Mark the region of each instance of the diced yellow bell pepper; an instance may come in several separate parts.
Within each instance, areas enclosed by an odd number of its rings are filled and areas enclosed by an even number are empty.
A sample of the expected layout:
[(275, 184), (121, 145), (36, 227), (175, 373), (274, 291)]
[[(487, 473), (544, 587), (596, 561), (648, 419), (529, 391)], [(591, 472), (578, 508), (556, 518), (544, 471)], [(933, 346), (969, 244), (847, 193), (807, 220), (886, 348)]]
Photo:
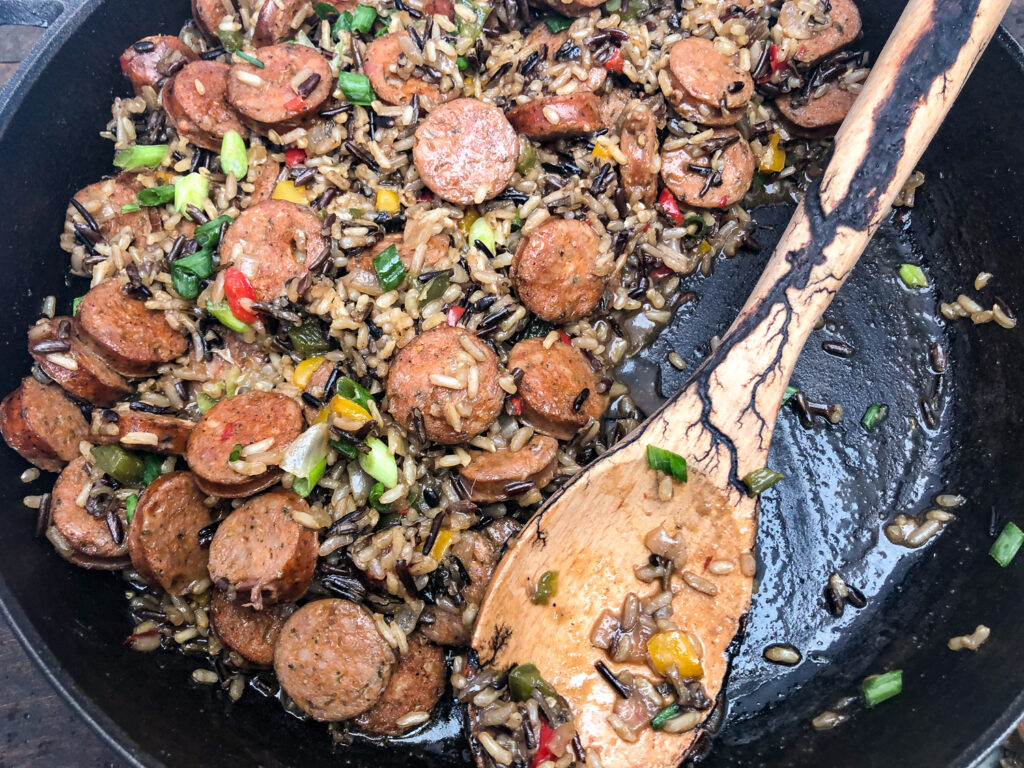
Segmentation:
[(369, 412), (359, 404), (353, 401), (336, 394), (330, 401), (331, 409), (338, 415), (347, 418), (363, 422), (368, 421), (372, 418)]
[(390, 189), (381, 188), (377, 190), (375, 207), (377, 211), (393, 214), (400, 212), (400, 202), (398, 194)]
[(764, 149), (759, 158), (759, 170), (763, 172), (769, 172), (776, 173), (781, 171), (785, 166), (786, 156), (786, 152), (778, 147), (781, 138), (779, 132), (773, 132), (769, 138), (769, 143), (768, 147)]
[(320, 367), (324, 363), (326, 358), (322, 356), (315, 356), (302, 361), (295, 366), (293, 377), (293, 383), (297, 386), (304, 388), (307, 386), (312, 376)]
[(608, 149), (602, 144), (596, 142), (592, 152), (592, 156), (599, 159), (606, 160), (612, 156)]
[(673, 664), (683, 678), (700, 678), (704, 674), (697, 650), (689, 635), (678, 629), (654, 634), (647, 642), (647, 648), (654, 667), (660, 674), (664, 674)]
[(428, 556), (438, 563), (441, 560), (452, 543), (453, 533), (451, 529), (442, 528), (439, 532), (437, 537), (430, 551)]
[(304, 189), (296, 186), (291, 180), (285, 180), (277, 183), (272, 194), (272, 199), (287, 201), (303, 205), (306, 205), (308, 201)]
[(173, 183), (177, 176), (173, 173), (162, 169), (156, 171), (155, 174), (156, 179), (163, 185)]
[(697, 247), (697, 251), (701, 256), (711, 253), (713, 249), (709, 242), (707, 240), (703, 240)]
[(473, 224), (480, 216), (476, 209), (471, 207), (466, 210), (463, 217), (458, 226), (460, 231), (464, 237), (468, 236), (470, 230)]

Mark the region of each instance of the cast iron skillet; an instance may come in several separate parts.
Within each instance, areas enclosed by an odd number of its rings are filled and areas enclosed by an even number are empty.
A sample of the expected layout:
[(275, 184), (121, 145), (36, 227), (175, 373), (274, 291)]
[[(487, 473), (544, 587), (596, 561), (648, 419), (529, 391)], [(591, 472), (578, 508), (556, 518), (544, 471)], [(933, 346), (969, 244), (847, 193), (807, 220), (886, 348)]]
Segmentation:
[[(846, 415), (838, 427), (802, 429), (792, 413), (780, 418), (770, 463), (789, 477), (764, 497), (759, 545), (762, 580), (731, 675), (728, 712), (704, 766), (898, 766), (970, 766), (1003, 737), (1024, 712), (1024, 621), (1024, 556), (1004, 571), (986, 555), (993, 536), (1006, 519), (1024, 520), (1024, 489), (1020, 455), (1024, 403), (1014, 392), (1024, 372), (1024, 331), (936, 320), (937, 300), (956, 297), (983, 267), (996, 275), (986, 300), (996, 293), (1024, 313), (1024, 202), (1019, 98), (1024, 88), (1023, 53), (1004, 33), (992, 44), (921, 166), (928, 178), (912, 216), (898, 216), (878, 234), (800, 360), (794, 382), (817, 399), (844, 403)], [(0, 492), (9, 504), (0, 549), (0, 600), (17, 634), (60, 692), (130, 762), (137, 765), (272, 766), (297, 765), (466, 766), (458, 714), (449, 710), (427, 731), (390, 745), (361, 741), (333, 750), (323, 727), (298, 720), (250, 690), (238, 704), (188, 681), (197, 662), (167, 653), (141, 655), (123, 647), (128, 627), (122, 590), (113, 575), (79, 570), (61, 560), (47, 543), (31, 540), (34, 514), (19, 506), (22, 495), (48, 490), (52, 475), (28, 489), (17, 480), (26, 464), (10, 450), (0, 450)], [(113, 95), (127, 93), (116, 58), (127, 45), (146, 34), (176, 32), (188, 15), (188, 0), (0, 0), (0, 23), (52, 25), (49, 33), (0, 99), (0, 208), (5, 222), (0, 247), (1, 392), (12, 389), (29, 368), (24, 335), (46, 295), (55, 294), (64, 313), (85, 285), (66, 279), (67, 256), (56, 246), (67, 201), (74, 191), (110, 172), (111, 145), (98, 137)], [(758, 211), (760, 250), (718, 264), (712, 278), (686, 281), (700, 296), (642, 358), (625, 366), (641, 403), (653, 404), (686, 376), (662, 362), (673, 348), (692, 366), (707, 352), (707, 339), (725, 329), (759, 273), (790, 213), (781, 206)], [(881, 534), (882, 524), (898, 512), (921, 512), (944, 490), (970, 497), (944, 535), (919, 551), (895, 548)], [(905, 688), (899, 697), (823, 735), (812, 732), (809, 719), (855, 689), (864, 675), (903, 668)], [(834, 569), (869, 596), (868, 606), (835, 619), (825, 609), (821, 589)], [(878, 51), (900, 12), (889, 2), (861, 0), (867, 49)], [(924, 262), (933, 288), (911, 296), (893, 277), (902, 261)], [(765, 644), (789, 641), (804, 652), (804, 661), (793, 669), (772, 666), (760, 658)], [(980, 622), (992, 627), (992, 636), (977, 655), (945, 649), (947, 638), (970, 632)], [(942, 403), (940, 427), (931, 431), (920, 424), (919, 399), (938, 383)], [(890, 405), (890, 416), (880, 429), (866, 437), (858, 419), (872, 400)], [(940, 340), (949, 352), (950, 370), (940, 381), (929, 371), (927, 348)], [(839, 338), (857, 350), (851, 360), (827, 356), (819, 342)]]

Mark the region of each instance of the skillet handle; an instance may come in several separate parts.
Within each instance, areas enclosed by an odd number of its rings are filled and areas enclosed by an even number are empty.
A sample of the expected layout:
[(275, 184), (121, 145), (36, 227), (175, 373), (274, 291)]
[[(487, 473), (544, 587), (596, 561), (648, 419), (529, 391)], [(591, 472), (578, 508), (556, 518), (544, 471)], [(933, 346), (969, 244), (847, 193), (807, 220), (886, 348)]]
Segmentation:
[(0, 4), (0, 25), (23, 26), (47, 28), (57, 21), (63, 14), (68, 13), (85, 4), (89, 0), (3, 0)]

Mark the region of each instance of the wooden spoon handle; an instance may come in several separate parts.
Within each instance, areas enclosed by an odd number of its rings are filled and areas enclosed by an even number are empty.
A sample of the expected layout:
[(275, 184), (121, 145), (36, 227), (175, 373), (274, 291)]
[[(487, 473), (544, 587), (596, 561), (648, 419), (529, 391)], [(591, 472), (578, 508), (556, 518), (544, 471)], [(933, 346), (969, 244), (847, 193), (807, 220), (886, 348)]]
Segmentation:
[(716, 438), (717, 446), (695, 462), (721, 471), (722, 446), (729, 458), (732, 485), (748, 472), (762, 466), (783, 394), (796, 360), (812, 328), (850, 272), (938, 128), (1004, 14), (1010, 0), (911, 0), (836, 138), (830, 163), (821, 178), (810, 186), (757, 285), (719, 345), (684, 387), (686, 393), (695, 387), (703, 408), (696, 421), (689, 398), (683, 398), (677, 413), (670, 403), (654, 423), (702, 427)]

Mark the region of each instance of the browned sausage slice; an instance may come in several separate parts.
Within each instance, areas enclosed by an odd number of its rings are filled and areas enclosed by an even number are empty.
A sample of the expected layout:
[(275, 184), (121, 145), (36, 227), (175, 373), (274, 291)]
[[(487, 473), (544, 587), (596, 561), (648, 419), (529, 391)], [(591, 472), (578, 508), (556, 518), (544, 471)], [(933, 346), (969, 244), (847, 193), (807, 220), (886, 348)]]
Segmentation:
[[(530, 338), (517, 343), (510, 352), (507, 365), (510, 371), (520, 368), (524, 373), (517, 392), (522, 401), (522, 418), (540, 432), (561, 439), (568, 439), (591, 418), (599, 419), (607, 408), (607, 397), (597, 391), (598, 381), (587, 359), (570, 344), (556, 342), (546, 349), (542, 338)], [(583, 401), (578, 409), (573, 406), (581, 397)]]
[[(733, 125), (743, 118), (747, 111), (743, 108), (730, 110), (698, 101), (683, 90), (678, 83), (674, 83), (670, 97), (666, 92), (666, 98), (676, 111), (686, 119), (699, 124), (712, 127), (721, 127)], [(670, 83), (674, 79), (669, 75)]]
[(558, 13), (570, 16), (584, 16), (604, 4), (599, 0), (543, 0), (544, 4)]
[(136, 95), (141, 94), (143, 87), (149, 86), (157, 90), (165, 79), (172, 75), (183, 62), (187, 63), (197, 59), (196, 53), (177, 37), (164, 35), (157, 35), (144, 38), (127, 49), (120, 57), (120, 64), (123, 72), (131, 82)]
[(552, 479), (557, 465), (558, 442), (550, 437), (535, 436), (520, 450), (500, 449), (493, 452), (472, 452), (470, 464), (459, 470), (472, 501), (488, 503), (507, 500), (510, 496), (506, 489), (510, 483), (526, 481), (533, 482), (538, 489), (544, 488)]
[(29, 353), (44, 372), (67, 392), (74, 396), (100, 406), (109, 406), (130, 391), (127, 382), (73, 334), (71, 317), (56, 317), (52, 319), (43, 319), (29, 330), (28, 337)]
[(446, 444), (463, 442), (485, 431), (499, 415), (504, 395), (498, 384), (498, 361), (494, 351), (465, 328), (442, 325), (418, 335), (396, 356), (389, 373), (387, 384), (388, 410), (407, 431), (415, 430), (413, 423), (415, 407), (422, 415), (424, 431), (429, 439)]
[(267, 489), (277, 483), (281, 478), (283, 474), (279, 469), (272, 469), (248, 482), (239, 484), (223, 484), (213, 483), (197, 476), (196, 481), (202, 491), (208, 495), (221, 498), (247, 498)]
[[(297, 29), (294, 25), (303, 21), (304, 17), (312, 13), (312, 5), (306, 0), (268, 0), (263, 5), (254, 25), (253, 45), (257, 47), (269, 46), (288, 38), (293, 38)], [(330, 5), (340, 12), (351, 11), (356, 7), (356, 0), (326, 0)]]
[(107, 444), (120, 443), (131, 449), (147, 451), (161, 454), (184, 455), (194, 422), (169, 415), (147, 413), (124, 406), (114, 410), (93, 410), (89, 440), (96, 444)]
[(256, 167), (249, 175), (253, 188), (251, 195), (251, 205), (271, 199), (279, 179), (281, 167), (279, 163), (268, 159), (266, 162)]
[(209, 574), (219, 588), (232, 590), (259, 610), (266, 604), (293, 602), (302, 596), (311, 585), (318, 555), (317, 533), (293, 520), (292, 512), (310, 513), (307, 503), (294, 493), (284, 489), (276, 489), (250, 499), (228, 516), (217, 529), (209, 550)]
[(264, 64), (262, 69), (244, 61), (234, 64), (231, 68), (227, 83), (227, 100), (243, 116), (264, 124), (286, 124), (317, 110), (330, 95), (334, 80), (329, 63), (315, 50), (304, 45), (291, 43), (270, 46), (259, 49), (259, 60)]
[(424, 0), (422, 7), (423, 14), (435, 15), (440, 14), (452, 20), (455, 18), (454, 0)]
[(744, 108), (753, 95), (754, 85), (750, 74), (737, 65), (732, 58), (716, 50), (712, 42), (700, 37), (687, 37), (673, 44), (669, 52), (668, 71), (674, 79), (673, 85), (677, 84), (695, 100), (724, 109), (732, 110)]
[(414, 95), (418, 95), (420, 104), (431, 111), (455, 95), (454, 89), (443, 94), (438, 86), (411, 74), (405, 78), (397, 72), (399, 59), (403, 57), (402, 40), (412, 43), (407, 32), (397, 32), (383, 35), (367, 45), (364, 57), (364, 72), (370, 80), (375, 94), (384, 102), (396, 105), (410, 104)]
[(254, 205), (242, 212), (229, 228), (221, 245), (222, 265), (232, 265), (247, 276), (256, 292), (258, 301), (272, 301), (286, 293), (288, 282), (293, 279), (300, 279), (308, 273), (310, 266), (319, 263), (328, 251), (330, 245), (321, 233), (321, 220), (309, 207), (286, 201), (271, 199)]
[[(208, 36), (216, 38), (218, 29), (225, 17), (235, 17), (237, 13), (228, 13), (225, 9), (224, 0), (191, 0), (192, 13), (197, 26)], [(232, 0), (231, 5), (238, 5)]]
[[(683, 203), (692, 207), (705, 208), (725, 207), (741, 200), (749, 188), (755, 171), (755, 159), (748, 143), (733, 129), (718, 129), (707, 142), (699, 146), (688, 145), (672, 151), (662, 153), (662, 177), (669, 190)], [(721, 183), (716, 185), (715, 181), (720, 177)]]
[[(113, 178), (94, 183), (78, 191), (74, 196), (75, 200), (84, 207), (91, 216), (98, 228), (99, 235), (106, 239), (111, 239), (127, 229), (133, 233), (136, 240), (143, 240), (150, 234), (161, 227), (159, 215), (153, 208), (146, 208), (133, 212), (122, 212), (122, 206), (137, 203), (136, 195), (143, 187), (137, 175), (132, 173), (126, 173)], [(69, 205), (67, 215), (73, 223), (88, 227), (87, 222), (75, 208)]]
[(552, 218), (546, 220), (528, 236), (522, 239), (511, 264), (510, 277), (521, 302), (537, 316), (550, 322), (561, 323), (579, 319), (591, 313), (600, 301), (607, 277), (596, 272), (602, 253), (599, 237), (587, 223), (574, 219)]
[[(105, 559), (123, 557), (127, 550), (125, 542), (115, 543), (104, 512), (100, 511), (96, 517), (78, 502), (86, 502), (94, 482), (102, 476), (86, 459), (80, 456), (65, 467), (54, 485), (51, 498), (51, 513), (52, 525), (72, 549), (86, 556)], [(118, 512), (123, 525), (124, 507), (118, 503), (121, 508)]]
[(508, 185), (514, 173), (519, 151), (519, 141), (515, 131), (499, 108), (476, 99), (460, 98), (438, 107), (416, 129), (413, 157), (416, 168), (427, 187), (445, 201), (467, 205), (481, 203), (496, 196)]
[(264, 475), (250, 476), (235, 471), (229, 464), (231, 455), (237, 445), (244, 447), (274, 438), (269, 450), (283, 451), (302, 431), (302, 415), (300, 407), (293, 399), (281, 394), (253, 391), (223, 399), (203, 414), (193, 429), (187, 445), (186, 458), (190, 468), (201, 480), (216, 486), (237, 487), (265, 481)]
[[(557, 33), (552, 33), (545, 24), (541, 23), (534, 28), (524, 40), (524, 51), (536, 50), (548, 64), (556, 61), (555, 57), (559, 50), (569, 39), (569, 30), (564, 30)], [(564, 87), (572, 86), (570, 91), (577, 90), (594, 92), (601, 88), (607, 78), (607, 70), (602, 66), (594, 66), (588, 71), (586, 80), (582, 81), (574, 77)]]
[[(799, 44), (795, 56), (798, 61), (805, 63), (813, 62), (843, 47), (853, 41), (860, 35), (862, 24), (859, 10), (853, 0), (832, 0), (828, 3), (819, 3), (823, 7), (817, 12), (809, 14), (801, 8), (805, 3), (788, 0), (782, 4), (779, 14), (778, 25), (785, 34), (797, 40)], [(826, 5), (829, 11), (824, 11)]]
[(401, 727), (396, 723), (400, 718), (413, 712), (431, 712), (445, 690), (447, 668), (443, 652), (439, 646), (427, 642), (419, 635), (413, 635), (408, 642), (408, 651), (399, 661), (385, 690), (374, 706), (354, 719), (354, 723), (359, 729), (378, 734), (396, 736), (408, 730), (409, 726)]
[(79, 457), (79, 442), (88, 439), (88, 426), (79, 408), (64, 396), (63, 391), (57, 385), (44, 385), (29, 375), (0, 404), (0, 432), (8, 445), (28, 461), (45, 470), (59, 472), (65, 463)]
[(661, 166), (656, 119), (650, 107), (637, 103), (629, 109), (624, 120), (620, 138), (620, 148), (627, 159), (625, 164), (620, 167), (620, 175), (624, 190), (628, 197), (649, 207), (656, 201), (658, 192), (658, 176)]
[(255, 610), (227, 597), (226, 593), (215, 589), (210, 608), (212, 626), (218, 638), (227, 646), (251, 662), (265, 666), (272, 665), (274, 648), (287, 619), (297, 608), (292, 604), (270, 606), (260, 611)]
[(249, 133), (227, 101), (226, 93), (230, 66), (214, 61), (195, 61), (184, 66), (161, 90), (161, 102), (175, 130), (195, 145), (217, 152), (221, 149), (223, 137), (230, 130), (234, 130), (246, 139)]
[(286, 623), (274, 651), (274, 668), (281, 685), (299, 706), (315, 720), (326, 722), (345, 720), (368, 710), (381, 696), (390, 680), (396, 661), (394, 653), (377, 629), (373, 618), (367, 610), (357, 604), (341, 599), (325, 599), (306, 604), (290, 617)]
[(601, 102), (594, 94), (587, 91), (579, 91), (571, 94), (542, 97), (514, 107), (508, 110), (507, 117), (517, 132), (539, 141), (574, 137), (600, 130), (604, 125), (601, 109)]
[(144, 302), (126, 295), (119, 280), (114, 278), (99, 283), (86, 293), (73, 320), (73, 327), (79, 338), (104, 359), (117, 372), (127, 377), (151, 375), (161, 365), (171, 362), (186, 352), (188, 347), (186, 338), (170, 326), (163, 311), (146, 309)]
[[(341, 280), (348, 287), (375, 297), (381, 295), (380, 282), (373, 264), (373, 258), (394, 244), (398, 251), (400, 259), (408, 271), (412, 268), (416, 249), (407, 247), (403, 235), (386, 235), (375, 244), (349, 260), (346, 269), (347, 273)], [(449, 241), (447, 236), (437, 235), (427, 241), (420, 272), (430, 270), (449, 254)]]
[(813, 130), (835, 128), (843, 121), (856, 99), (856, 94), (842, 88), (836, 83), (829, 83), (821, 95), (803, 100), (796, 94), (788, 94), (777, 99), (775, 103), (781, 113), (792, 123), (799, 127)]
[(135, 570), (147, 580), (158, 584), (170, 594), (181, 595), (189, 591), (194, 583), (207, 577), (208, 550), (200, 545), (198, 534), (201, 529), (212, 523), (210, 509), (204, 505), (205, 494), (199, 489), (191, 472), (171, 472), (158, 477), (142, 492), (129, 528), (128, 547)]

